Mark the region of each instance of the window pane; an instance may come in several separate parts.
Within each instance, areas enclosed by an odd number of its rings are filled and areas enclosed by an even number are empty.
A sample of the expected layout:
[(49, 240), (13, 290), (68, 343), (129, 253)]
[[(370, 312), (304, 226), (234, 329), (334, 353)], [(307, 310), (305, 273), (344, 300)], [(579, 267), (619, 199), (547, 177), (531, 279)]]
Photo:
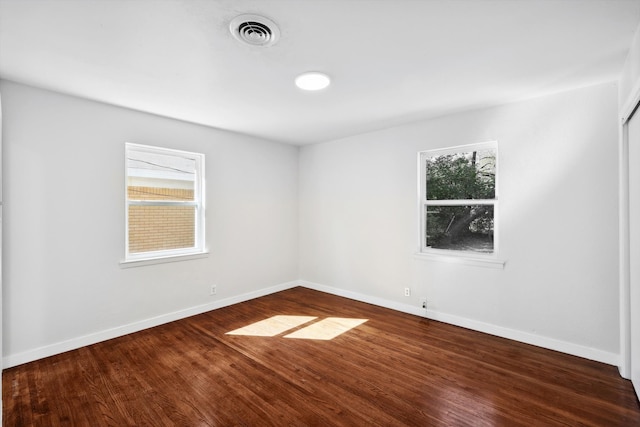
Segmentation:
[(127, 188), (128, 199), (137, 201), (144, 200), (160, 200), (183, 201), (194, 201), (194, 196), (193, 183), (189, 183), (191, 188), (171, 188), (176, 186), (176, 182), (146, 182), (145, 185), (132, 185), (131, 181), (136, 181), (133, 179), (129, 179), (130, 183)]
[(196, 175), (196, 160), (187, 156), (169, 155), (140, 151), (129, 150), (127, 157), (127, 174), (128, 196), (129, 200), (194, 200), (194, 186)]
[(191, 248), (195, 246), (195, 206), (129, 206), (129, 252), (134, 253), (174, 249)]
[(436, 155), (426, 158), (426, 200), (456, 200), (479, 199), (495, 199), (496, 152), (494, 148), (482, 150), (450, 154)]
[(481, 253), (492, 253), (494, 246), (493, 242), (494, 220), (494, 206), (488, 205), (442, 206), (425, 205), (426, 215), (426, 246), (437, 249), (443, 249), (465, 251), (471, 251)]
[(194, 158), (178, 155), (157, 153), (145, 151), (128, 150), (127, 159), (127, 166), (130, 177), (133, 171), (135, 175), (177, 179), (193, 181), (196, 170), (196, 162)]
[(200, 253), (205, 250), (204, 229), (204, 155), (178, 150), (135, 144), (125, 143), (126, 171), (127, 238), (125, 254), (128, 261), (133, 261), (161, 257)]

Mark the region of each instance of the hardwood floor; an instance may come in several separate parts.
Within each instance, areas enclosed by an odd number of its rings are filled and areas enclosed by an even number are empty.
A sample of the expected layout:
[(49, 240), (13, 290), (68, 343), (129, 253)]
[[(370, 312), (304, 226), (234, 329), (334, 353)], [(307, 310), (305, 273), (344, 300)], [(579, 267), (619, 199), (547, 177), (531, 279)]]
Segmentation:
[[(640, 426), (640, 410), (630, 382), (620, 378), (615, 367), (302, 288), (296, 288), (5, 370), (3, 374), (3, 414), (5, 426), (473, 426), (531, 426), (535, 425)], [(276, 315), (312, 316), (317, 318), (294, 329), (298, 330), (329, 317), (368, 319), (362, 324), (330, 340), (284, 338), (292, 329), (274, 336), (230, 335), (226, 333)]]

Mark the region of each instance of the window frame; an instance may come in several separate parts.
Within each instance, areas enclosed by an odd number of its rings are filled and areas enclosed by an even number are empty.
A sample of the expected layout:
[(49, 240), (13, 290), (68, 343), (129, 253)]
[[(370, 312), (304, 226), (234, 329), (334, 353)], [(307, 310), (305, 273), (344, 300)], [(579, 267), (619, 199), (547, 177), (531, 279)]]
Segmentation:
[[(125, 257), (121, 264), (132, 263), (138, 265), (154, 264), (160, 262), (167, 262), (198, 258), (207, 254), (205, 242), (205, 213), (206, 209), (205, 184), (205, 154), (127, 142), (125, 146), (125, 154), (124, 158), (125, 168), (124, 192), (125, 228)], [(163, 200), (130, 200), (128, 195), (129, 175), (128, 159), (133, 152), (139, 153), (158, 154), (167, 156), (186, 157), (193, 158), (195, 162), (195, 171), (193, 195), (193, 201)], [(168, 206), (195, 207), (194, 230), (194, 246), (185, 248), (167, 249), (130, 253), (129, 245), (129, 206)]]
[[(417, 257), (453, 262), (459, 262), (476, 265), (503, 267), (504, 261), (499, 260), (499, 231), (500, 227), (499, 204), (499, 187), (500, 175), (499, 171), (500, 165), (498, 145), (498, 141), (487, 141), (485, 142), (419, 151), (417, 155), (418, 173), (418, 195), (419, 233)], [(495, 194), (493, 199), (464, 199), (442, 200), (427, 200), (426, 165), (426, 158), (438, 155), (443, 155), (475, 151), (487, 150), (488, 149), (494, 150), (496, 157), (495, 182)], [(448, 249), (441, 249), (429, 247), (426, 242), (427, 210), (428, 206), (468, 206), (471, 205), (491, 205), (494, 209), (493, 240), (493, 251), (489, 253)]]

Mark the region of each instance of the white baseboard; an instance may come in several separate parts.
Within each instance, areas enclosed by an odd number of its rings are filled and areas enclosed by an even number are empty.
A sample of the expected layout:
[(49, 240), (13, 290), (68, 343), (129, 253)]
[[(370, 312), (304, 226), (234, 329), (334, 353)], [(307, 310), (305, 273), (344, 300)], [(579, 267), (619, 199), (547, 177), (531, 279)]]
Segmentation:
[(170, 313), (121, 326), (45, 346), (20, 353), (7, 355), (2, 360), (4, 369), (118, 337), (220, 308), (239, 303), (295, 287), (300, 286), (339, 296), (446, 323), (537, 346), (616, 366), (619, 364), (620, 355), (580, 345), (473, 320), (432, 310), (425, 312), (418, 307), (320, 284), (306, 281), (292, 281), (255, 291)]
[(56, 343), (20, 353), (3, 356), (2, 363), (4, 369), (40, 359), (101, 342), (153, 327), (199, 314), (281, 291), (299, 286), (299, 281), (292, 281), (251, 292), (169, 313), (102, 331)]
[(387, 308), (415, 315), (481, 332), (572, 355), (612, 365), (618, 366), (620, 359), (618, 354), (538, 335), (516, 330), (432, 310), (427, 310), (426, 314), (421, 308), (384, 299), (341, 289), (306, 281), (299, 281), (300, 286)]

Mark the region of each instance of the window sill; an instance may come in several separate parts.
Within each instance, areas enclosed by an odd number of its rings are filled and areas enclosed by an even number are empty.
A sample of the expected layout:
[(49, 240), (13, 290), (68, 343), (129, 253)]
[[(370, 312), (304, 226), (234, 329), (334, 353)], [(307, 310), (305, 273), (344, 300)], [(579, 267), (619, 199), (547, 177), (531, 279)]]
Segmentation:
[(507, 261), (493, 258), (485, 258), (464, 256), (460, 256), (437, 254), (431, 254), (418, 252), (414, 254), (414, 258), (418, 260), (427, 261), (443, 262), (488, 268), (503, 269), (506, 262)]
[(132, 260), (124, 260), (120, 261), (120, 268), (128, 268), (159, 264), (173, 262), (185, 261), (189, 260), (205, 258), (209, 256), (209, 251), (203, 251), (205, 252), (190, 254), (178, 255), (174, 255), (159, 257), (138, 259)]

